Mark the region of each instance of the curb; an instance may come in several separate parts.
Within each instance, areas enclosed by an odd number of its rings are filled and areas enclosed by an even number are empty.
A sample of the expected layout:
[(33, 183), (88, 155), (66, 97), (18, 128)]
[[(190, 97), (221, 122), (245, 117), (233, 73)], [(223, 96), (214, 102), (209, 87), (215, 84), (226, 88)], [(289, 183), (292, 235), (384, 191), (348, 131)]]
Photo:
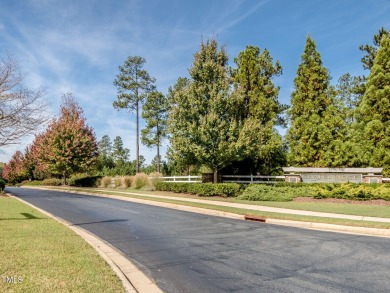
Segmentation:
[(266, 223), (277, 225), (308, 229), (323, 231), (350, 234), (368, 236), (383, 237), (390, 238), (390, 229), (369, 228), (365, 227), (359, 227), (340, 225), (322, 223), (310, 222), (304, 222), (287, 220), (271, 219), (266, 219)]
[[(93, 247), (112, 269), (121, 281), (124, 288), (127, 293), (163, 293), (163, 291), (140, 270), (119, 251), (115, 248), (97, 236), (80, 227), (77, 227), (68, 222), (45, 211), (11, 194), (7, 193), (7, 195), (24, 203), (25, 204), (30, 206), (45, 215), (55, 220), (69, 228), (81, 237), (89, 244)], [(54, 189), (45, 189), (49, 191)]]
[[(369, 236), (382, 237), (390, 238), (390, 229), (385, 229), (361, 227), (331, 224), (312, 222), (308, 222), (265, 218), (265, 223), (268, 224), (278, 225), (315, 230), (340, 233)], [(35, 187), (37, 189), (56, 191), (71, 193), (75, 193), (99, 197), (116, 199), (124, 201), (134, 202), (144, 204), (168, 208), (190, 212), (214, 216), (236, 219), (245, 220), (246, 216), (237, 214), (219, 211), (202, 208), (186, 206), (176, 204), (153, 201), (153, 199), (139, 199), (114, 195), (104, 194), (98, 194), (87, 192), (54, 189)]]

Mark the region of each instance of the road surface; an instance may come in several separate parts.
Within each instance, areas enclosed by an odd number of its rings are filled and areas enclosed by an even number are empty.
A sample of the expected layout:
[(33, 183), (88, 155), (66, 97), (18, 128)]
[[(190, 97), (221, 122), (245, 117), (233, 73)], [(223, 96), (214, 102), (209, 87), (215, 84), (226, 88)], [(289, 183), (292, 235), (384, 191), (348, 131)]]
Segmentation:
[(159, 286), (163, 291), (171, 293), (200, 292), (325, 292), (390, 292), (390, 238), (384, 238), (315, 231), (211, 216), (105, 198), (72, 194), (62, 192), (20, 188), (7, 188), (7, 191), (32, 204), (93, 233), (108, 242), (121, 251)]

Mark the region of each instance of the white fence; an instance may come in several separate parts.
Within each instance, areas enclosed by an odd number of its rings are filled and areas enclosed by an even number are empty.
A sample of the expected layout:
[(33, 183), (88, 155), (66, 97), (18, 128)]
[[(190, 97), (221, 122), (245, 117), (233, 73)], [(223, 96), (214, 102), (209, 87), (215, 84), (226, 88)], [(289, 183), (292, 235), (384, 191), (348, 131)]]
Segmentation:
[(164, 182), (177, 182), (194, 183), (201, 183), (202, 181), (202, 176), (170, 176), (168, 177), (162, 177), (164, 180)]
[[(286, 176), (270, 176), (250, 175), (222, 175), (221, 177), (223, 183), (254, 183), (252, 184), (261, 183), (271, 183), (284, 182)], [(164, 182), (172, 182), (193, 183), (202, 183), (202, 176), (168, 176), (166, 177), (162, 177), (164, 180)]]

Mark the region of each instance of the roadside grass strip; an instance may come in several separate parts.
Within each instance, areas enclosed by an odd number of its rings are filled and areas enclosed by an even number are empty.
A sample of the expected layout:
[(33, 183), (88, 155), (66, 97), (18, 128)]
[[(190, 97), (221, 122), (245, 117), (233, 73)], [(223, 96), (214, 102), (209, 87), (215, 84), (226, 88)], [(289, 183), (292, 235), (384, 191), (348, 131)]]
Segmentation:
[[(270, 218), (273, 219), (297, 221), (331, 224), (358, 227), (390, 229), (390, 223), (370, 221), (322, 217), (298, 215), (291, 214), (260, 211), (253, 210), (234, 207), (220, 206), (215, 204), (211, 204), (193, 202), (180, 200), (180, 198), (188, 198), (188, 196), (183, 195), (179, 196), (175, 199), (162, 198), (162, 192), (155, 193), (155, 196), (161, 196), (159, 197), (153, 197), (152, 192), (145, 192), (145, 196), (131, 194), (131, 192), (139, 193), (138, 191), (126, 190), (119, 191), (111, 190), (96, 190), (89, 188), (49, 188), (51, 189), (75, 192), (85, 192), (93, 194), (102, 195), (106, 194), (151, 201), (176, 204), (184, 206), (188, 206), (220, 211), (242, 215), (247, 215)], [(370, 214), (365, 215), (364, 207), (355, 204), (356, 208), (355, 211), (351, 206), (345, 207), (344, 213), (356, 212), (360, 216), (370, 216)], [(323, 210), (329, 212), (335, 212), (334, 207), (329, 207), (329, 211), (325, 206)], [(342, 206), (346, 206), (351, 204), (336, 204), (340, 206), (339, 211), (343, 211)], [(253, 201), (240, 201), (246, 204), (253, 204)], [(238, 201), (226, 200), (221, 199), (220, 201), (236, 202)], [(206, 198), (192, 196), (191, 198), (205, 199)], [(315, 204), (326, 206), (328, 204), (320, 203)], [(206, 200), (214, 200), (214, 198), (209, 198)], [(173, 196), (170, 192), (168, 196)], [(381, 205), (377, 207), (383, 208)]]
[(10, 197), (0, 196), (0, 292), (21, 292), (25, 293), (56, 292), (125, 292), (119, 279), (108, 265), (89, 244), (68, 228), (28, 206)]

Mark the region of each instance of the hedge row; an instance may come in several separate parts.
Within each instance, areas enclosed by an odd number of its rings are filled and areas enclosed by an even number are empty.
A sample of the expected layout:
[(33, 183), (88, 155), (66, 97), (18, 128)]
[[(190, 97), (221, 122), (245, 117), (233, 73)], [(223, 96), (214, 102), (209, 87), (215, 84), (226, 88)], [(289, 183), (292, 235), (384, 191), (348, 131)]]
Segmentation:
[(314, 195), (314, 198), (335, 198), (355, 200), (373, 200), (380, 199), (390, 201), (390, 184), (332, 184), (334, 185), (329, 184), (327, 185), (319, 187), (316, 195)]
[(237, 196), (240, 192), (240, 185), (235, 183), (222, 183), (218, 184), (206, 183), (185, 183), (163, 182), (158, 182), (156, 185), (156, 190), (161, 191), (170, 191), (178, 193), (184, 193), (195, 194), (201, 196), (213, 196), (232, 197)]
[(334, 198), (354, 200), (373, 200), (377, 199), (390, 200), (390, 184), (341, 184), (333, 183), (327, 184), (319, 183), (311, 184), (303, 183), (301, 184), (281, 184), (269, 185), (257, 184), (249, 185), (239, 197), (239, 199), (258, 201), (290, 201), (297, 197), (329, 198)]
[(84, 177), (72, 177), (67, 180), (68, 185), (70, 186), (79, 187), (98, 187), (100, 184), (102, 176), (86, 176)]
[(272, 185), (258, 184), (250, 184), (239, 197), (239, 199), (255, 201), (289, 201), (293, 200), (293, 198), (302, 196), (311, 197), (315, 196), (317, 194), (316, 187), (310, 185), (306, 186), (301, 185), (301, 186)]

